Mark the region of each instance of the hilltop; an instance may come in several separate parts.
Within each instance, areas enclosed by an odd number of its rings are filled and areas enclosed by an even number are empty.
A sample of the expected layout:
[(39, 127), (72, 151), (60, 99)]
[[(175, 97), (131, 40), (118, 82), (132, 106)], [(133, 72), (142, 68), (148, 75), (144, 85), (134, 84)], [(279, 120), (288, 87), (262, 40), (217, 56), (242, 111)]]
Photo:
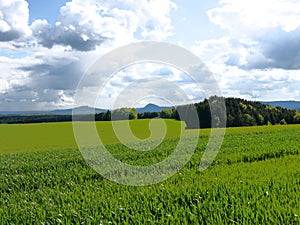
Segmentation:
[(261, 103), (266, 104), (272, 106), (277, 106), (288, 109), (296, 110), (300, 110), (300, 101), (273, 101), (269, 102), (263, 102)]

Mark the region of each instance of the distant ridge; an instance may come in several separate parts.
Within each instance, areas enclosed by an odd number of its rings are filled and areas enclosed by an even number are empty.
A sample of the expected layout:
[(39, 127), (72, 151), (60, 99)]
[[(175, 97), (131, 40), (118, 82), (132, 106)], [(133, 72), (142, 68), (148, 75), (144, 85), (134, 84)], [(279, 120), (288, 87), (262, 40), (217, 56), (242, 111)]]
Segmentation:
[(91, 114), (95, 109), (95, 113), (100, 113), (108, 111), (106, 109), (94, 108), (86, 106), (81, 106), (81, 107), (66, 109), (57, 110), (47, 111), (0, 111), (0, 115), (72, 115), (73, 109), (76, 114)]
[(136, 109), (138, 113), (153, 112), (160, 112), (165, 109), (171, 109), (174, 107), (160, 106), (150, 103), (151, 104), (147, 104), (145, 107), (141, 108), (136, 108)]
[(62, 110), (54, 110), (49, 112), (53, 115), (72, 115), (73, 110), (75, 114), (90, 114), (94, 112), (97, 114), (100, 113), (108, 111), (106, 109), (94, 108), (86, 106), (82, 106), (80, 107), (74, 108)]
[(277, 106), (288, 109), (296, 110), (300, 110), (300, 101), (272, 101), (268, 102), (262, 102), (263, 104), (267, 104), (271, 106)]
[[(50, 115), (72, 115), (73, 109), (75, 114), (90, 114), (95, 111), (96, 114), (102, 113), (107, 111), (109, 109), (94, 108), (87, 106), (81, 106), (81, 107), (66, 109), (60, 109), (49, 111), (0, 111), (0, 115)], [(151, 112), (160, 112), (165, 109), (171, 109), (174, 107), (160, 106), (151, 103), (149, 104), (148, 104), (144, 107), (140, 108), (136, 108), (136, 109), (138, 113)]]
[[(60, 109), (48, 111), (0, 111), (0, 115), (11, 115), (9, 116), (18, 115), (72, 115), (73, 109), (75, 113), (76, 114), (90, 114), (95, 110), (96, 115), (97, 114), (102, 113), (107, 111), (109, 109), (94, 108), (87, 106), (81, 106), (81, 107), (65, 109)], [(296, 110), (300, 110), (300, 101), (268, 101), (260, 103), (265, 104), (272, 106), (277, 106), (288, 109)], [(165, 109), (171, 109), (175, 107), (165, 106), (160, 106), (150, 103), (151, 104), (148, 104), (144, 107), (136, 108), (136, 109), (138, 113), (153, 112), (160, 112)]]

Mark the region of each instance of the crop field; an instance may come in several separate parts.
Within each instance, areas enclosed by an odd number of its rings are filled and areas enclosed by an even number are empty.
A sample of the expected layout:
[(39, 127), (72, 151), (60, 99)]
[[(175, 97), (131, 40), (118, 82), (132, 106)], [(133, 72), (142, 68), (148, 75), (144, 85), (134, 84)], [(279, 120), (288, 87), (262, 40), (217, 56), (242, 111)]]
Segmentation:
[[(0, 224), (296, 224), (300, 224), (300, 158), (299, 154), (300, 144), (300, 125), (269, 126), (255, 127), (228, 128), (220, 151), (212, 165), (201, 173), (198, 168), (209, 137), (210, 130), (188, 130), (185, 135), (199, 135), (199, 142), (192, 158), (183, 169), (166, 181), (153, 185), (140, 187), (126, 186), (109, 181), (94, 171), (83, 158), (77, 147), (73, 136), (71, 123), (12, 125), (0, 125)], [(110, 122), (97, 122), (97, 130), (110, 152), (120, 160), (133, 165), (149, 165), (162, 160), (168, 156), (176, 146), (182, 123), (170, 120), (166, 120), (168, 130), (166, 139), (154, 150), (145, 152), (133, 151), (121, 144), (113, 134)], [(150, 137), (149, 120), (140, 120), (129, 122), (133, 132), (140, 138)]]
[[(60, 150), (70, 148), (77, 148), (76, 142), (74, 137), (72, 123), (68, 122), (64, 122), (60, 123), (48, 123), (26, 124), (0, 124), (0, 153), (33, 152), (43, 150)], [(96, 122), (97, 130), (104, 144), (114, 144), (119, 142), (113, 130), (111, 122)], [(147, 138), (150, 134), (148, 127), (150, 120), (136, 120), (134, 121), (129, 121), (130, 127), (135, 135), (140, 139)], [(175, 138), (179, 136), (181, 128), (182, 122), (171, 120), (165, 120), (167, 128), (166, 138)], [(128, 121), (117, 121), (116, 124), (119, 127), (126, 125)], [(189, 130), (187, 133), (191, 133)]]

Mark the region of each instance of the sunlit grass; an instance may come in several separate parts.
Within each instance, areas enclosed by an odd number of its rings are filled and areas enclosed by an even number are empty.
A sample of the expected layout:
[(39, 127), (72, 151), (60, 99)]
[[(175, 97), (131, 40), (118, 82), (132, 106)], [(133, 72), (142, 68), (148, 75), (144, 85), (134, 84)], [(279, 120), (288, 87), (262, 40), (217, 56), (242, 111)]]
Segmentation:
[[(0, 125), (0, 153), (32, 152), (36, 151), (68, 149), (69, 148), (78, 148), (73, 133), (72, 122), (67, 122), (65, 123), (50, 123), (28, 124), (18, 124), (6, 125), (4, 124)], [(294, 130), (299, 133), (300, 125), (291, 125), (283, 126), (278, 125), (274, 126), (245, 127), (231, 128), (226, 128), (226, 135), (237, 134), (241, 134), (263, 132), (268, 132), (284, 130)], [(116, 136), (112, 127), (112, 122), (96, 122), (96, 125), (99, 136), (104, 144), (115, 144), (120, 142)], [(150, 120), (133, 120), (128, 123), (133, 133), (137, 138), (144, 139), (150, 137), (151, 133), (149, 126)], [(176, 138), (180, 136), (180, 132), (184, 125), (182, 122), (173, 120), (164, 120), (167, 128), (166, 138)], [(183, 135), (188, 136), (192, 135), (209, 136), (210, 134), (210, 129), (203, 129), (199, 130), (184, 130)], [(129, 121), (115, 121), (117, 127), (121, 127)], [(130, 141), (130, 136), (123, 132), (120, 133), (126, 138)]]
[[(0, 153), (32, 152), (34, 151), (77, 148), (77, 145), (73, 133), (72, 122), (67, 122), (65, 123), (50, 123), (26, 124), (0, 125)], [(119, 143), (119, 141), (115, 134), (112, 126), (112, 122), (95, 122), (99, 136), (104, 144), (114, 144)], [(150, 136), (149, 124), (150, 120), (135, 120), (129, 122), (129, 125), (133, 133), (137, 138), (144, 139)], [(183, 123), (175, 120), (164, 120), (167, 128), (166, 138), (175, 138), (179, 136)], [(122, 128), (129, 121), (114, 121), (117, 127)], [(127, 133), (121, 132), (125, 139), (130, 136)]]
[[(19, 125), (0, 125), (1, 143), (1, 152), (15, 154), (0, 154), (0, 224), (299, 224), (300, 206), (300, 170), (299, 166), (300, 132), (300, 125), (228, 128), (222, 147), (213, 164), (203, 172), (197, 171), (210, 134), (210, 129), (201, 130), (198, 145), (192, 158), (176, 175), (161, 183), (143, 187), (135, 187), (120, 185), (107, 180), (90, 168), (76, 148), (76, 144), (72, 136), (72, 123), (67, 123)], [(179, 131), (181, 126), (180, 122), (168, 120), (167, 125), (172, 128), (167, 139), (154, 151), (144, 152), (132, 151), (117, 142), (111, 134), (111, 123), (107, 122), (97, 123), (98, 132), (106, 132), (102, 137), (111, 153), (120, 160), (133, 165), (148, 165), (164, 159), (177, 144)], [(148, 121), (132, 121), (130, 125), (139, 138), (147, 138), (151, 135), (147, 125)], [(188, 130), (185, 135), (198, 135), (199, 130)], [(19, 151), (37, 151), (25, 153), (15, 153)]]

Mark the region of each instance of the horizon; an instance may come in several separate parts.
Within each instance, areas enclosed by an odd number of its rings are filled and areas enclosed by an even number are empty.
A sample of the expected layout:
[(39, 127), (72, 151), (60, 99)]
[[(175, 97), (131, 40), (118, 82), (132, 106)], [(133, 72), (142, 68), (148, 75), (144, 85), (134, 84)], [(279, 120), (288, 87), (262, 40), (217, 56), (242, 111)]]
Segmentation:
[[(11, 110), (13, 111), (7, 110), (0, 110), (1, 113), (6, 112), (51, 112), (58, 111), (71, 110), (81, 108), (87, 108), (99, 110), (111, 110), (120, 109), (118, 108), (109, 108), (95, 107), (88, 105), (83, 105), (81, 106), (76, 106), (69, 108), (57, 108), (49, 110)], [(135, 107), (127, 106), (121, 107), (124, 108), (128, 108), (143, 109), (150, 105), (151, 105), (162, 108), (165, 107), (167, 108), (179, 106), (180, 105), (160, 105), (153, 102), (150, 102), (140, 106), (140, 105)], [(246, 101), (259, 102), (263, 104), (273, 103), (286, 102), (295, 102), (300, 103), (300, 101), (294, 100), (282, 100), (270, 101), (266, 101), (252, 100), (240, 98)], [(203, 98), (203, 100), (196, 102), (193, 103), (193, 104), (201, 102), (205, 101), (204, 100)], [(227, 98), (238, 98), (240, 97), (224, 97)]]

